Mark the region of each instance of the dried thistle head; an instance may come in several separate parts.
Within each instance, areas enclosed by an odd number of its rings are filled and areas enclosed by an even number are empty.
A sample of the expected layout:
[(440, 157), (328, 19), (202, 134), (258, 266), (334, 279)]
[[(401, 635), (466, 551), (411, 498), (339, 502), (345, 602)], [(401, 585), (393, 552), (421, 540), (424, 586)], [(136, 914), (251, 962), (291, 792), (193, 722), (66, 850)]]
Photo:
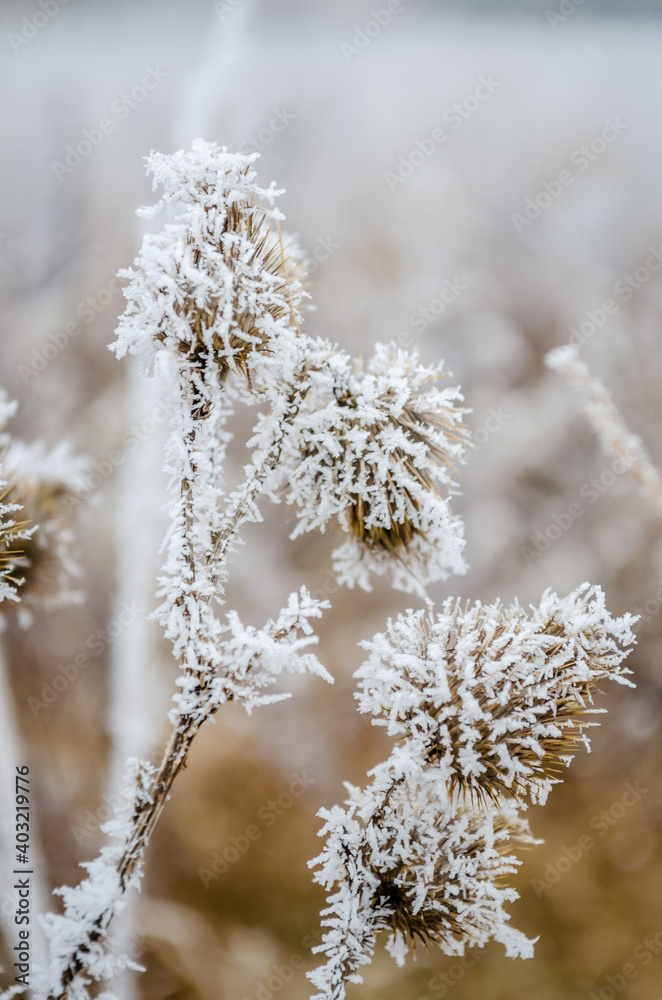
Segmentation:
[(8, 598), (15, 601), (20, 599), (18, 595), (20, 576), (16, 571), (27, 547), (31, 544), (32, 529), (29, 521), (21, 516), (22, 505), (12, 499), (12, 489), (5, 483), (0, 499), (0, 601)]
[(504, 884), (520, 863), (510, 850), (534, 844), (527, 825), (513, 805), (504, 803), (501, 811), (464, 809), (448, 798), (438, 772), (410, 767), (396, 754), (372, 771), (373, 781), (366, 789), (351, 788), (347, 806), (319, 812), (327, 821), (319, 834), (327, 839), (321, 855), (309, 864), (317, 868), (316, 880), (328, 890), (328, 908), (323, 911), (326, 930), (320, 950), (326, 954), (327, 963), (308, 976), (320, 990), (314, 1000), (341, 1000), (346, 982), (361, 982), (356, 970), (371, 960), (378, 934), (384, 930), (391, 936), (386, 948), (401, 966), (410, 945), (435, 943), (448, 954), (462, 954), (467, 947), (484, 946), (490, 939), (502, 942), (510, 956), (531, 957), (533, 942), (510, 926), (505, 904), (517, 898), (516, 891)]
[(296, 506), (299, 522), (295, 535), (314, 528), (324, 529), (333, 518), (350, 537), (336, 555), (336, 569), (343, 582), (369, 587), (369, 573), (392, 574), (394, 584), (410, 590), (464, 569), (460, 553), (463, 546), (461, 523), (451, 514), (448, 501), (457, 490), (455, 476), (467, 442), (462, 422), (461, 396), (456, 388), (441, 388), (442, 366), (427, 367), (420, 364), (417, 357), (390, 345), (377, 345), (373, 359), (353, 364), (347, 356), (339, 353), (314, 381), (307, 406), (300, 419), (291, 458), (288, 501)]
[(142, 354), (151, 368), (155, 356), (148, 339), (185, 364), (183, 370), (191, 383), (192, 408), (197, 419), (206, 417), (213, 403), (212, 384), (225, 379), (229, 371), (242, 372), (249, 380), (254, 379), (257, 356), (274, 354), (283, 336), (297, 334), (303, 296), (298, 251), (285, 245), (280, 230), (281, 214), (272, 206), (278, 193), (272, 184), (267, 190), (257, 186), (251, 165), (257, 155), (230, 154), (213, 143), (197, 140), (189, 151), (167, 155), (151, 153), (146, 170), (165, 193), (157, 205), (139, 213), (149, 217), (168, 205), (172, 219), (161, 234), (146, 236), (134, 270), (120, 272), (131, 280), (125, 292), (129, 303), (118, 328), (115, 349), (120, 357), (127, 351)]
[[(483, 943), (494, 934), (494, 901), (502, 892), (508, 900), (515, 895), (506, 889), (507, 877), (516, 871), (517, 860), (512, 853), (513, 849), (531, 847), (534, 843), (527, 822), (513, 810), (491, 815), (459, 810), (452, 814), (436, 805), (437, 815), (431, 822), (428, 816), (418, 827), (411, 825), (406, 849), (397, 846), (403, 834), (394, 828), (398, 821), (406, 821), (406, 811), (396, 802), (384, 830), (379, 832), (380, 853), (392, 858), (392, 863), (371, 863), (370, 869), (378, 883), (371, 904), (380, 914), (380, 924), (393, 934), (396, 947), (411, 945), (415, 951), (417, 941), (427, 948), (434, 943), (450, 954)], [(388, 834), (388, 841), (382, 844), (384, 832)], [(436, 808), (433, 801), (425, 804)]]
[(6, 458), (11, 439), (5, 429), (8, 422), (18, 408), (15, 402), (9, 401), (4, 391), (0, 388), (0, 602), (7, 599), (18, 602), (16, 567), (34, 530), (22, 511), (22, 507), (12, 487), (6, 480)]
[[(389, 418), (388, 423), (376, 422), (365, 427), (367, 458), (349, 454), (344, 457), (353, 465), (356, 478), (363, 488), (355, 492), (346, 512), (349, 533), (365, 544), (382, 548), (394, 556), (410, 545), (416, 535), (425, 537), (425, 525), (420, 515), (424, 504), (417, 491), (413, 491), (405, 479), (410, 480), (422, 490), (443, 500), (450, 493), (450, 484), (435, 479), (425, 465), (417, 465), (411, 453), (396, 445), (388, 454), (394, 470), (407, 473), (399, 492), (405, 503), (399, 502), (398, 484), (392, 472), (382, 483), (378, 459), (385, 432), (393, 433), (395, 439), (401, 435), (410, 441), (423, 446), (430, 459), (456, 473), (457, 461), (437, 443), (440, 431), (451, 440), (458, 442), (464, 440), (462, 430), (454, 424), (454, 414), (461, 412), (453, 408), (432, 413), (417, 412), (412, 404)], [(373, 516), (374, 494), (382, 494), (377, 502), (386, 496), (386, 510)], [(350, 439), (353, 431), (360, 426), (359, 419), (350, 414), (346, 423)], [(342, 405), (356, 411), (359, 407), (359, 399), (354, 396), (342, 401)]]
[[(200, 373), (213, 362), (222, 380), (232, 369), (250, 378), (252, 353), (270, 351), (270, 331), (284, 318), (296, 329), (300, 321), (300, 268), (294, 254), (286, 248), (279, 229), (274, 233), (266, 213), (253, 199), (227, 205), (220, 237), (215, 234), (215, 249), (224, 259), (228, 268), (236, 277), (230, 292), (221, 286), (200, 301), (198, 283), (190, 277), (181, 277), (174, 312), (187, 325), (177, 340), (177, 351)], [(259, 271), (263, 283), (269, 282), (271, 294), (264, 302), (251, 286), (256, 284), (253, 270)], [(163, 328), (155, 332), (155, 339), (164, 345), (168, 338), (168, 323), (164, 318)], [(229, 328), (224, 336), (222, 331), (224, 312), (229, 312)], [(193, 261), (201, 267), (202, 254), (193, 250)], [(244, 258), (246, 245), (251, 247), (247, 262)], [(229, 195), (227, 191), (222, 194), (225, 201)], [(227, 310), (227, 296), (232, 300)], [(195, 246), (192, 236), (189, 245)]]
[(360, 678), (359, 709), (376, 715), (376, 722), (407, 743), (424, 764), (448, 767), (449, 790), (482, 802), (491, 799), (498, 804), (504, 796), (543, 802), (581, 742), (587, 744), (586, 729), (595, 724), (593, 698), (602, 680), (611, 679), (627, 684), (629, 671), (622, 664), (634, 639), (630, 628), (631, 616), (613, 620), (606, 609), (602, 590), (584, 585), (562, 600), (548, 590), (529, 616), (517, 603), (506, 609), (500, 604), (464, 608), (448, 600), (439, 615), (409, 612), (388, 625), (387, 633), (365, 644), (371, 655), (356, 674)]
[(72, 497), (77, 476), (85, 462), (71, 455), (66, 445), (48, 452), (40, 441), (29, 446), (13, 440), (9, 445), (3, 461), (3, 468), (9, 482), (11, 491), (20, 504), (23, 515), (33, 527), (24, 532), (18, 553), (13, 561), (10, 580), (23, 607), (41, 607), (51, 610), (77, 600), (79, 596), (71, 585), (80, 572), (71, 552), (74, 538), (68, 515), (68, 500)]

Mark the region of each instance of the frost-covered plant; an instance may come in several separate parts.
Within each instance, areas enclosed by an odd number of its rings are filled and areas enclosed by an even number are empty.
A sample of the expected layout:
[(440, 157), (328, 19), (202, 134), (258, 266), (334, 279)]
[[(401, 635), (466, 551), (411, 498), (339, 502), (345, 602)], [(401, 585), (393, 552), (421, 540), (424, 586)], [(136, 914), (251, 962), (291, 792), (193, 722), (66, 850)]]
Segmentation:
[(49, 451), (41, 441), (28, 444), (12, 440), (7, 450), (3, 465), (14, 495), (19, 499), (25, 516), (31, 523), (40, 526), (22, 543), (20, 555), (16, 559), (14, 572), (17, 593), (22, 602), (22, 618), (26, 620), (30, 609), (56, 610), (80, 599), (80, 594), (74, 584), (80, 573), (73, 551), (75, 537), (69, 514), (70, 504), (81, 475), (87, 465), (86, 459), (73, 455), (67, 444), (61, 444)]
[(458, 491), (454, 476), (465, 449), (459, 390), (439, 387), (443, 366), (426, 367), (414, 355), (390, 345), (377, 345), (374, 356), (366, 362), (352, 360), (345, 352), (337, 352), (330, 363), (311, 375), (311, 390), (290, 437), (291, 463), (287, 500), (296, 507), (299, 522), (293, 536), (317, 528), (323, 531), (333, 518), (351, 538), (334, 553), (334, 567), (340, 582), (370, 589), (369, 574), (388, 575), (398, 589), (422, 592), (427, 584), (464, 571), (462, 522), (451, 513), (447, 498)]
[(320, 867), (315, 879), (330, 892), (323, 922), (327, 928), (323, 943), (314, 950), (326, 954), (326, 964), (308, 975), (322, 998), (344, 998), (347, 984), (362, 982), (357, 970), (371, 959), (379, 932), (389, 933), (387, 949), (402, 966), (409, 942), (438, 943), (448, 954), (463, 954), (467, 944), (482, 945), (494, 937), (506, 945), (508, 955), (528, 957), (533, 944), (509, 926), (503, 903), (518, 897), (516, 891), (502, 886), (503, 879), (516, 870), (517, 858), (508, 851), (533, 843), (527, 824), (510, 804), (499, 811), (466, 809), (449, 800), (439, 773), (414, 766), (400, 755), (374, 769), (372, 785), (363, 790), (351, 787), (346, 809), (338, 807), (319, 813), (327, 821), (319, 834), (328, 838), (322, 854), (310, 864)]
[[(147, 170), (164, 195), (144, 216), (169, 213), (162, 232), (145, 237), (134, 268), (125, 272), (127, 305), (112, 346), (118, 357), (135, 354), (145, 373), (157, 377), (171, 425), (164, 460), (169, 477), (168, 522), (156, 615), (180, 668), (169, 739), (158, 767), (134, 761), (126, 782), (124, 813), (105, 830), (113, 837), (78, 888), (61, 890), (65, 911), (46, 920), (52, 958), (36, 986), (36, 996), (56, 1000), (89, 1000), (100, 983), (128, 964), (110, 946), (112, 923), (130, 888), (138, 888), (148, 841), (198, 732), (228, 700), (250, 709), (287, 696), (270, 689), (286, 670), (330, 677), (307, 647), (316, 641), (311, 623), (328, 606), (302, 589), (261, 629), (245, 625), (233, 609), (220, 618), (229, 566), (243, 523), (260, 521), (259, 499), (286, 500), (297, 514), (296, 534), (337, 524), (348, 538), (333, 556), (340, 581), (369, 589), (371, 575), (387, 576), (395, 587), (424, 596), (427, 584), (464, 571), (462, 523), (449, 507), (465, 447), (459, 389), (441, 387), (442, 365), (430, 367), (393, 345), (377, 345), (373, 357), (361, 363), (325, 340), (309, 338), (300, 325), (304, 294), (297, 248), (282, 237), (274, 187), (259, 188), (252, 165), (257, 155), (237, 155), (198, 139), (189, 151), (148, 157)], [(388, 930), (392, 955), (402, 962), (409, 940), (435, 941), (452, 954), (495, 937), (513, 955), (530, 955), (531, 943), (509, 926), (504, 906), (516, 894), (501, 882), (516, 869), (511, 847), (533, 842), (521, 812), (527, 798), (541, 802), (583, 733), (597, 683), (606, 676), (626, 681), (620, 665), (631, 637), (628, 618), (611, 620), (599, 590), (583, 587), (562, 601), (549, 592), (531, 616), (514, 608), (444, 605), (440, 614), (409, 611), (367, 645), (371, 655), (360, 672), (359, 702), (400, 741), (364, 790), (351, 788), (348, 806), (323, 812), (327, 842), (316, 878), (332, 893), (325, 915), (328, 930), (321, 948), (329, 961), (310, 976), (325, 1000), (340, 1000), (371, 956), (379, 931)], [(260, 405), (243, 482), (227, 495), (221, 479), (233, 412), (238, 404)]]
[(0, 389), (0, 601), (10, 600), (18, 603), (17, 582), (21, 578), (15, 576), (16, 564), (23, 552), (23, 547), (29, 539), (32, 531), (29, 520), (23, 517), (17, 520), (16, 516), (21, 509), (21, 504), (14, 499), (12, 485), (6, 480), (5, 461), (10, 439), (5, 430), (6, 424), (16, 410), (16, 404), (9, 401)]
[[(49, 451), (42, 441), (26, 444), (15, 439), (5, 429), (6, 421), (15, 413), (16, 404), (7, 402), (3, 394), (0, 400), (0, 452), (2, 483), (0, 540), (2, 545), (0, 563), (5, 594), (18, 604), (19, 622), (29, 624), (32, 609), (41, 608), (52, 611), (80, 598), (72, 583), (80, 572), (73, 554), (74, 535), (68, 512), (68, 502), (87, 463), (86, 459), (73, 455), (68, 445), (64, 443)], [(12, 516), (19, 510), (21, 514), (18, 521)]]
[[(298, 327), (302, 290), (293, 252), (287, 251), (280, 232), (275, 187), (259, 188), (251, 164), (256, 157), (235, 155), (199, 140), (189, 152), (148, 157), (148, 171), (165, 193), (154, 209), (141, 210), (146, 217), (167, 208), (170, 217), (161, 233), (146, 236), (134, 270), (125, 271), (127, 304), (113, 347), (119, 358), (130, 352), (139, 358), (146, 373), (159, 376), (171, 426), (164, 463), (170, 478), (169, 519), (157, 614), (181, 670), (171, 718), (173, 728), (160, 765), (140, 784), (120, 826), (112, 828), (116, 846), (102, 855), (78, 889), (64, 891), (65, 912), (47, 923), (52, 959), (38, 986), (41, 996), (82, 998), (108, 974), (108, 930), (126, 891), (137, 884), (148, 839), (199, 729), (225, 701), (241, 702), (247, 710), (274, 699), (262, 693), (284, 669), (313, 672), (330, 679), (313, 655), (300, 650), (314, 640), (309, 620), (319, 616), (326, 603), (312, 600), (304, 589), (291, 597), (287, 607), (261, 630), (245, 627), (233, 612), (222, 622), (213, 607), (222, 603), (228, 563), (240, 527), (246, 520), (260, 520), (256, 498), (279, 487), (283, 473), (277, 468), (285, 435), (309, 388), (308, 368), (323, 361), (326, 349), (304, 337)], [(224, 498), (221, 475), (229, 432), (226, 425), (237, 401), (264, 401), (270, 408), (255, 428), (253, 460), (242, 486)]]
[(357, 672), (359, 706), (399, 740), (390, 758), (372, 771), (372, 783), (364, 790), (352, 789), (345, 809), (322, 810), (326, 848), (311, 864), (320, 867), (315, 878), (330, 892), (325, 918), (327, 931), (318, 950), (326, 955), (327, 963), (309, 976), (318, 989), (317, 1000), (343, 1000), (347, 983), (362, 981), (357, 970), (371, 958), (378, 931), (389, 931), (389, 950), (401, 965), (409, 940), (438, 943), (447, 954), (463, 954), (467, 946), (481, 946), (493, 939), (504, 943), (508, 955), (530, 957), (533, 943), (509, 926), (503, 904), (518, 894), (501, 883), (518, 862), (507, 850), (534, 842), (519, 811), (527, 798), (542, 803), (583, 736), (595, 691), (603, 678), (629, 684), (623, 663), (633, 639), (630, 614), (615, 620), (607, 612), (602, 592), (585, 584), (562, 600), (549, 590), (528, 616), (520, 606), (476, 605), (463, 609), (449, 599), (436, 617), (431, 610), (405, 613), (365, 646), (371, 655)]
[(371, 655), (356, 674), (359, 681), (359, 711), (369, 713), (417, 759), (450, 769), (450, 792), (468, 793), (472, 800), (509, 796), (543, 804), (564, 763), (569, 763), (579, 742), (588, 742), (583, 730), (598, 723), (586, 719), (600, 710), (592, 708), (594, 694), (603, 678), (628, 684), (623, 648), (634, 640), (630, 627), (631, 616), (612, 620), (602, 591), (585, 584), (562, 599), (548, 590), (529, 615), (516, 601), (512, 606), (474, 604), (463, 609), (448, 599), (439, 613), (410, 611), (388, 623), (387, 632), (363, 644)]
[(641, 439), (630, 431), (604, 384), (592, 374), (575, 346), (564, 345), (549, 352), (544, 359), (548, 367), (563, 374), (576, 391), (582, 396), (586, 415), (598, 437), (605, 452), (614, 456), (623, 466), (622, 471), (628, 470), (641, 487), (642, 491), (658, 514), (662, 516), (662, 477), (653, 464)]
[[(52, 610), (64, 606), (79, 597), (70, 584), (79, 571), (72, 553), (74, 537), (67, 506), (80, 473), (86, 465), (86, 460), (73, 456), (68, 446), (61, 445), (49, 451), (41, 441), (28, 445), (16, 440), (5, 427), (16, 410), (16, 404), (9, 402), (0, 389), (0, 756), (5, 770), (0, 779), (0, 790), (7, 801), (15, 795), (13, 762), (26, 760), (19, 728), (15, 723), (11, 685), (4, 650), (4, 631), (8, 615), (15, 613), (19, 624), (25, 627), (31, 623), (35, 609)], [(32, 806), (30, 823), (32, 834), (31, 850), (33, 903), (37, 910), (43, 908), (46, 889), (43, 881), (38, 832), (38, 819)], [(0, 824), (0, 852), (4, 870), (10, 873), (14, 864), (14, 841), (7, 838), (5, 824)], [(23, 991), (22, 978), (17, 977), (18, 984), (2, 994), (2, 1000), (9, 1000)]]

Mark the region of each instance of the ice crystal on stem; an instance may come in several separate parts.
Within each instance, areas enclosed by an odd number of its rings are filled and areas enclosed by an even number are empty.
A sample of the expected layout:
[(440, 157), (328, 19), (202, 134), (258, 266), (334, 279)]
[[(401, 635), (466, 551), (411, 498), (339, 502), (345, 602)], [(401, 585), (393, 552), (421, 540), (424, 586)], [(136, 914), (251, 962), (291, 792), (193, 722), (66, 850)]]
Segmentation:
[[(319, 616), (325, 603), (313, 601), (305, 590), (291, 598), (287, 608), (261, 630), (245, 627), (233, 612), (223, 624), (213, 606), (222, 602), (227, 565), (239, 529), (246, 520), (261, 520), (256, 500), (275, 486), (284, 436), (308, 391), (306, 341), (297, 328), (303, 294), (292, 255), (286, 251), (278, 226), (281, 216), (273, 206), (277, 190), (258, 188), (251, 165), (256, 156), (231, 155), (214, 144), (198, 140), (189, 152), (149, 156), (148, 171), (165, 193), (154, 209), (141, 210), (146, 217), (167, 208), (171, 217), (160, 234), (146, 236), (134, 270), (125, 271), (127, 304), (113, 348), (119, 358), (128, 352), (138, 356), (146, 373), (158, 376), (168, 407), (170, 434), (166, 445), (165, 468), (169, 475), (169, 526), (164, 543), (165, 560), (159, 582), (160, 605), (156, 613), (180, 668), (171, 735), (159, 768), (147, 776), (145, 787), (138, 787), (116, 850), (105, 855), (90, 868), (90, 877), (78, 890), (64, 890), (64, 921), (49, 925), (57, 974), (51, 977), (49, 998), (88, 998), (90, 985), (105, 977), (106, 934), (126, 890), (136, 884), (147, 843), (199, 729), (225, 701), (239, 701), (248, 709), (283, 696), (262, 694), (284, 670), (309, 671), (331, 680), (313, 655), (301, 651), (313, 641), (311, 619)], [(266, 402), (271, 410), (258, 427), (255, 455), (242, 485), (225, 500), (221, 478), (229, 432), (226, 426), (237, 400)]]
[(546, 354), (545, 361), (549, 368), (563, 374), (576, 391), (584, 398), (585, 412), (605, 452), (614, 455), (618, 461), (623, 463), (622, 471), (629, 470), (658, 514), (662, 516), (662, 478), (652, 462), (640, 438), (629, 431), (622, 416), (603, 383), (591, 373), (586, 363), (582, 360), (576, 347), (567, 344)]
[(109, 835), (110, 841), (96, 860), (82, 864), (88, 871), (88, 877), (74, 888), (66, 887), (56, 890), (64, 901), (64, 914), (49, 914), (41, 920), (50, 942), (50, 967), (38, 971), (35, 986), (36, 996), (67, 996), (74, 1000), (87, 1000), (90, 995), (88, 988), (94, 983), (111, 978), (123, 969), (129, 967), (141, 971), (137, 965), (113, 948), (109, 930), (111, 916), (121, 911), (127, 889), (138, 886), (141, 876), (140, 860), (130, 871), (126, 865), (126, 850), (139, 815), (146, 812), (152, 804), (150, 789), (153, 783), (154, 769), (148, 762), (132, 760), (127, 763), (127, 774), (122, 793), (123, 802), (113, 819), (103, 825), (101, 829)]

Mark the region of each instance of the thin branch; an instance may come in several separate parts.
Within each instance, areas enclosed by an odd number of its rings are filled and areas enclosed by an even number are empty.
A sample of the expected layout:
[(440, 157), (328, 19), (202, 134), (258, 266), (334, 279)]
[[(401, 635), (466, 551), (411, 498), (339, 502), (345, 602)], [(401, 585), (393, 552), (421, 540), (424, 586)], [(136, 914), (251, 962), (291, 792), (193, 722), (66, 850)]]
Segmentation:
[(646, 497), (658, 514), (662, 517), (662, 478), (652, 462), (640, 438), (630, 432), (624, 420), (603, 383), (593, 375), (579, 356), (577, 349), (571, 346), (564, 346), (549, 353), (545, 359), (548, 367), (563, 374), (571, 385), (584, 397), (586, 414), (604, 449), (621, 461), (642, 488)]

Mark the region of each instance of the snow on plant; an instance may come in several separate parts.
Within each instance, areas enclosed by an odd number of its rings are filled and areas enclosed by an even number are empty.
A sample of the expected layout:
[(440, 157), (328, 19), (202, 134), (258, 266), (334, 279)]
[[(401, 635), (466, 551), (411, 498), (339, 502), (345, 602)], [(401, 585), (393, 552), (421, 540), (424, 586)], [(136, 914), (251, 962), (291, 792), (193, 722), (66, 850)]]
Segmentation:
[[(396, 588), (424, 595), (427, 584), (464, 571), (462, 523), (450, 508), (465, 447), (460, 391), (440, 384), (442, 365), (428, 367), (394, 345), (377, 345), (373, 357), (363, 362), (300, 329), (304, 294), (297, 248), (281, 236), (276, 187), (259, 188), (252, 165), (258, 155), (234, 154), (199, 139), (189, 151), (148, 156), (147, 168), (163, 197), (142, 216), (169, 213), (161, 233), (146, 235), (133, 269), (125, 271), (127, 306), (112, 347), (118, 357), (137, 355), (145, 373), (157, 377), (171, 424), (164, 459), (169, 478), (168, 522), (156, 615), (181, 670), (170, 716), (172, 730), (159, 767), (133, 762), (126, 787), (124, 814), (106, 828), (112, 839), (78, 887), (61, 890), (65, 912), (45, 921), (52, 959), (41, 975), (34, 995), (51, 1000), (88, 1000), (123, 963), (110, 941), (113, 918), (123, 908), (127, 891), (138, 887), (148, 841), (197, 734), (226, 701), (239, 702), (249, 711), (285, 696), (276, 686), (284, 671), (307, 672), (332, 680), (308, 647), (316, 641), (311, 622), (326, 608), (303, 588), (262, 628), (244, 625), (234, 610), (218, 615), (241, 525), (260, 521), (259, 500), (286, 501), (296, 510), (297, 534), (337, 524), (348, 537), (334, 555), (336, 570), (345, 584), (369, 589), (371, 575), (386, 576)], [(504, 906), (516, 893), (502, 884), (518, 863), (509, 850), (532, 843), (521, 800), (541, 801), (582, 735), (597, 683), (608, 676), (626, 682), (621, 663), (632, 637), (628, 618), (611, 620), (600, 591), (585, 586), (562, 600), (548, 592), (530, 617), (519, 608), (444, 605), (440, 614), (409, 611), (368, 644), (369, 658), (359, 673), (359, 705), (400, 740), (387, 761), (375, 768), (366, 789), (351, 789), (347, 807), (323, 811), (326, 841), (316, 879), (332, 893), (325, 912), (327, 964), (310, 975), (322, 999), (340, 1000), (372, 954), (379, 931), (389, 931), (389, 950), (401, 963), (409, 940), (435, 941), (452, 954), (497, 938), (511, 955), (530, 955), (532, 944), (510, 927)], [(222, 476), (231, 419), (237, 404), (261, 406), (249, 445), (252, 454), (241, 485), (225, 495)]]
[[(256, 156), (235, 155), (198, 140), (188, 153), (149, 156), (147, 170), (164, 193), (156, 207), (142, 210), (145, 217), (167, 208), (170, 217), (160, 234), (146, 236), (134, 269), (125, 272), (127, 305), (113, 347), (117, 355), (136, 354), (147, 374), (158, 375), (169, 412), (170, 435), (166, 445), (165, 466), (170, 478), (165, 560), (159, 583), (160, 605), (156, 613), (181, 670), (171, 718), (173, 729), (160, 766), (151, 773), (146, 787), (136, 788), (134, 807), (127, 810), (116, 848), (103, 855), (79, 890), (65, 892), (63, 920), (47, 924), (53, 958), (38, 987), (48, 997), (88, 997), (90, 985), (105, 977), (110, 924), (126, 891), (137, 884), (148, 839), (198, 731), (226, 700), (240, 701), (247, 710), (275, 699), (262, 693), (284, 669), (313, 672), (331, 680), (313, 655), (300, 650), (315, 640), (310, 623), (326, 605), (312, 600), (304, 589), (289, 599), (287, 608), (261, 630), (245, 627), (232, 611), (222, 623), (213, 606), (222, 603), (229, 557), (234, 549), (238, 530), (246, 520), (259, 521), (257, 498), (278, 488), (283, 440), (309, 389), (308, 367), (322, 361), (326, 351), (299, 332), (299, 312), (304, 295), (293, 250), (287, 250), (279, 228), (281, 214), (273, 207), (277, 190), (259, 188), (251, 165)], [(258, 421), (245, 482), (224, 498), (222, 476), (229, 419), (237, 402), (265, 402), (270, 411)]]
[(401, 965), (408, 941), (436, 942), (449, 954), (463, 954), (466, 946), (482, 946), (492, 939), (502, 942), (511, 957), (532, 955), (533, 943), (509, 926), (503, 903), (518, 897), (514, 890), (501, 887), (503, 878), (516, 870), (517, 858), (506, 854), (509, 847), (534, 843), (519, 810), (526, 798), (542, 803), (581, 739), (597, 683), (606, 678), (629, 684), (623, 663), (633, 639), (630, 614), (615, 620), (607, 613), (602, 592), (585, 584), (562, 600), (549, 590), (528, 616), (520, 606), (476, 605), (461, 611), (457, 602), (447, 600), (438, 616), (431, 610), (405, 613), (367, 644), (371, 656), (357, 672), (359, 707), (400, 740), (389, 759), (371, 772), (373, 780), (366, 790), (351, 789), (346, 809), (323, 810), (325, 850), (310, 864), (320, 866), (315, 879), (329, 891), (324, 942), (314, 950), (324, 953), (328, 961), (309, 976), (319, 991), (315, 1000), (343, 1000), (347, 983), (361, 982), (357, 970), (371, 959), (378, 931), (389, 931), (389, 950)]
[(323, 853), (310, 864), (320, 866), (315, 879), (331, 892), (323, 918), (327, 930), (322, 944), (313, 950), (326, 953), (327, 963), (308, 975), (322, 998), (341, 1000), (348, 984), (362, 982), (357, 970), (371, 959), (379, 932), (389, 933), (387, 948), (401, 966), (410, 942), (420, 941), (425, 947), (436, 941), (448, 954), (463, 954), (467, 944), (482, 945), (493, 937), (505, 944), (509, 955), (527, 957), (532, 953), (532, 942), (510, 927), (503, 903), (518, 897), (515, 891), (498, 884), (516, 870), (517, 858), (507, 853), (513, 846), (533, 844), (528, 826), (511, 805), (498, 812), (478, 812), (455, 805), (445, 794), (438, 774), (411, 766), (413, 762), (396, 755), (373, 771), (373, 783), (363, 791), (351, 787), (346, 810), (338, 807), (319, 813), (327, 821), (319, 834), (328, 838)]

